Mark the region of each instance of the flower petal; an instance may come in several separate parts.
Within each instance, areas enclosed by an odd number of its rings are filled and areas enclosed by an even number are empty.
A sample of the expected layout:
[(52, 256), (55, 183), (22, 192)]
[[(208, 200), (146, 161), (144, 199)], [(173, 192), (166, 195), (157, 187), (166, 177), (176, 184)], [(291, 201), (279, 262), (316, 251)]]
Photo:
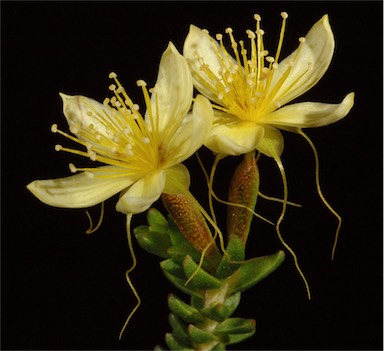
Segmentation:
[(215, 119), (211, 130), (205, 143), (205, 145), (215, 153), (226, 155), (238, 155), (247, 153), (255, 149), (263, 137), (264, 133), (264, 127), (258, 125), (252, 122), (243, 121), (234, 116), (225, 114), (224, 112), (215, 111)]
[(128, 213), (135, 214), (143, 212), (149, 208), (160, 196), (163, 190), (165, 185), (166, 175), (164, 170), (157, 170), (142, 178), (133, 184), (120, 198), (116, 205), (116, 210), (123, 213), (128, 214)]
[(180, 163), (180, 164), (174, 166), (165, 170), (166, 175), (166, 179), (165, 186), (163, 192), (164, 193), (173, 195), (178, 194), (185, 194), (189, 188), (190, 184), (190, 174), (186, 166)]
[(330, 64), (333, 54), (335, 45), (334, 38), (329, 22), (328, 15), (324, 15), (310, 30), (305, 37), (305, 42), (301, 43), (298, 49), (282, 61), (279, 64), (277, 69), (273, 71), (271, 85), (272, 92), (270, 106), (278, 105), (282, 106), (303, 94), (315, 85), (322, 77), (328, 68)]
[(193, 92), (193, 86), (191, 74), (187, 63), (185, 59), (177, 50), (174, 45), (170, 42), (167, 48), (162, 55), (160, 62), (157, 80), (154, 92), (151, 97), (151, 107), (152, 113), (146, 112), (146, 120), (151, 126), (151, 130), (157, 130), (161, 133), (168, 135), (168, 131), (170, 127), (178, 126), (191, 107)]
[[(191, 69), (194, 85), (198, 91), (213, 101), (220, 105), (222, 103), (215, 92), (217, 83), (222, 80), (221, 70), (225, 68), (238, 66), (237, 61), (233, 58), (220, 46), (218, 42), (209, 36), (207, 32), (191, 24), (189, 32), (184, 42), (183, 55), (186, 58)], [(201, 69), (203, 63), (208, 65), (211, 74), (208, 74)]]
[(114, 117), (117, 111), (108, 106), (107, 106), (87, 97), (79, 95), (72, 96), (61, 93), (60, 94), (63, 101), (63, 113), (67, 120), (71, 132), (81, 139), (84, 140), (89, 140), (83, 135), (90, 134), (96, 135), (98, 133), (107, 138), (113, 137), (106, 127), (106, 124), (101, 123), (99, 116), (103, 116), (103, 119), (108, 119), (119, 120)]
[(353, 106), (354, 102), (354, 93), (352, 92), (347, 95), (340, 104), (329, 104), (313, 102), (303, 102), (285, 106), (263, 118), (263, 122), (271, 125), (305, 128), (311, 128), (325, 126), (334, 123), (343, 118), (347, 115)]
[(210, 130), (213, 119), (213, 110), (211, 104), (208, 99), (199, 94), (196, 98), (193, 107), (193, 111), (184, 118), (183, 122), (171, 139), (164, 147), (163, 157), (166, 161), (163, 167), (171, 166), (180, 163), (188, 158), (198, 150), (203, 144)]
[(100, 179), (96, 176), (92, 178), (85, 172), (80, 173), (69, 177), (45, 180), (36, 180), (27, 185), (27, 188), (42, 202), (51, 206), (67, 208), (83, 208), (92, 206), (102, 202), (124, 189), (128, 187), (133, 183), (134, 179), (127, 177), (106, 177), (110, 174), (115, 174), (115, 167), (99, 167), (97, 174), (107, 176)]
[(284, 139), (282, 133), (277, 129), (273, 127), (269, 126), (265, 126), (264, 135), (261, 141), (257, 146), (257, 150), (267, 156), (276, 159), (280, 158), (284, 148)]

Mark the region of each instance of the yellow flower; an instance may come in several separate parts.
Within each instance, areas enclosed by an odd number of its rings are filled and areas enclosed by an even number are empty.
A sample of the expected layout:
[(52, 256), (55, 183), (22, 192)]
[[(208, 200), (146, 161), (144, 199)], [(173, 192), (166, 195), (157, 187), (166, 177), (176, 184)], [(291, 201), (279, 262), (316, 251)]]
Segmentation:
[(147, 110), (144, 116), (139, 112), (139, 106), (130, 99), (113, 72), (109, 76), (116, 81), (109, 88), (115, 93), (111, 99), (106, 99), (103, 104), (83, 96), (68, 96), (60, 93), (63, 100), (63, 111), (74, 137), (58, 129), (56, 124), (52, 126), (52, 131), (57, 132), (82, 145), (85, 149), (81, 151), (56, 145), (56, 149), (69, 152), (87, 157), (104, 165), (92, 168), (77, 168), (70, 163), (70, 171), (80, 173), (64, 178), (32, 181), (27, 187), (38, 199), (51, 206), (70, 208), (83, 208), (98, 204), (118, 193), (122, 192), (116, 206), (118, 211), (128, 214), (138, 213), (146, 210), (159, 198), (162, 192), (172, 193), (179, 186), (189, 189), (189, 172), (181, 163), (201, 147), (211, 125), (213, 112), (209, 101), (201, 95), (197, 96), (191, 113), (193, 90), (191, 74), (185, 59), (177, 50), (171, 42), (162, 55), (156, 84), (150, 97), (144, 81), (136, 82), (142, 88)]
[(283, 150), (283, 138), (278, 128), (294, 132), (306, 128), (325, 126), (341, 119), (347, 115), (354, 103), (354, 93), (349, 93), (340, 104), (329, 104), (314, 102), (303, 102), (284, 106), (310, 89), (320, 80), (329, 66), (333, 55), (335, 43), (327, 15), (323, 16), (312, 28), (305, 37), (299, 39), (299, 47), (290, 55), (279, 63), (287, 16), (283, 11), (282, 16), (283, 20), (277, 50), (274, 57), (270, 56), (263, 43), (264, 31), (260, 28), (261, 19), (259, 15), (255, 15), (256, 31), (248, 30), (249, 46), (247, 51), (244, 41), (236, 42), (231, 28), (226, 29), (235, 59), (225, 50), (221, 33), (216, 36), (218, 42), (209, 36), (208, 32), (192, 25), (185, 41), (183, 53), (191, 67), (194, 84), (198, 91), (213, 101), (215, 110), (213, 125), (206, 143), (209, 148), (218, 154), (229, 155), (243, 154), (256, 149), (270, 157), (280, 157)]

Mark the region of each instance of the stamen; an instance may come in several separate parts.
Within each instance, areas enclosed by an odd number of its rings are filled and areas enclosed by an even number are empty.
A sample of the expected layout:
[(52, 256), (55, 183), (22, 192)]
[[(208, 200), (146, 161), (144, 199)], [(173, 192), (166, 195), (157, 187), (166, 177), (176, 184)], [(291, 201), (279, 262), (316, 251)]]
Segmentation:
[(56, 133), (58, 132), (58, 128), (57, 124), (53, 124), (51, 127), (51, 132)]
[(136, 83), (138, 87), (143, 87), (147, 86), (147, 83), (143, 80), (138, 80)]
[(116, 85), (115, 84), (111, 84), (109, 87), (109, 90), (114, 91), (116, 90)]
[(112, 79), (116, 78), (117, 76), (117, 74), (113, 72), (112, 71), (109, 75), (109, 78)]
[(75, 164), (70, 163), (69, 166), (69, 170), (70, 168), (71, 173), (76, 173), (77, 172), (77, 168), (73, 165)]
[(58, 151), (62, 150), (63, 146), (62, 148), (62, 145), (58, 144), (56, 145), (55, 146), (55, 150)]

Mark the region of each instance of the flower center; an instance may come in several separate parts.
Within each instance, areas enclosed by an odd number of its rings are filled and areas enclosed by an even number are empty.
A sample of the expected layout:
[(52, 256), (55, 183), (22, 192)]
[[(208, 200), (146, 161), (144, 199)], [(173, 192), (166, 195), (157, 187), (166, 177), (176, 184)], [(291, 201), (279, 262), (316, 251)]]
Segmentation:
[[(70, 168), (71, 172), (84, 171), (91, 176), (104, 177), (118, 177), (144, 174), (159, 167), (160, 157), (158, 134), (158, 125), (153, 116), (149, 93), (144, 80), (137, 81), (137, 85), (142, 88), (147, 110), (147, 122), (139, 111), (139, 106), (132, 101), (120, 83), (115, 73), (112, 73), (108, 76), (116, 82), (108, 87), (115, 94), (110, 98), (106, 98), (103, 103), (104, 108), (96, 108), (86, 100), (79, 101), (80, 109), (87, 109), (87, 118), (84, 117), (69, 121), (70, 130), (75, 136), (70, 135), (58, 129), (56, 123), (51, 127), (52, 132), (57, 132), (71, 140), (86, 147), (86, 151), (62, 147), (60, 144), (54, 148), (58, 151), (65, 151), (87, 157), (93, 161), (98, 161), (107, 165), (114, 166), (112, 174), (106, 174), (105, 169), (91, 168), (77, 168), (71, 163)], [(81, 97), (65, 97), (71, 99), (76, 98), (81, 99)]]
[[(194, 72), (197, 80), (216, 96), (214, 108), (236, 116), (241, 119), (261, 123), (261, 117), (281, 107), (280, 103), (275, 98), (281, 86), (288, 76), (293, 62), (279, 79), (271, 84), (274, 75), (279, 66), (279, 60), (288, 16), (287, 12), (281, 12), (282, 22), (278, 44), (274, 57), (268, 56), (269, 52), (265, 50), (263, 37), (265, 33), (261, 27), (261, 17), (257, 14), (253, 16), (256, 21), (256, 27), (254, 31), (249, 29), (246, 32), (249, 39), (249, 45), (248, 52), (243, 41), (236, 42), (231, 28), (227, 28), (225, 32), (228, 34), (235, 59), (233, 59), (224, 46), (222, 33), (216, 35), (219, 45), (211, 38), (221, 67), (216, 75), (204, 61), (202, 57), (201, 61), (200, 72)], [(208, 77), (212, 82), (208, 83), (204, 77)], [(300, 43), (304, 42), (305, 38), (299, 38)]]

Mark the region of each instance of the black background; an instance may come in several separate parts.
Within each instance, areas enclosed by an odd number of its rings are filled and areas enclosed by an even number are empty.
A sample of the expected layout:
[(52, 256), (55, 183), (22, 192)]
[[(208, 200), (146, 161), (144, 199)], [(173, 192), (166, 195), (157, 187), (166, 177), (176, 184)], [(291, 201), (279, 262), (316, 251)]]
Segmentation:
[[(139, 264), (132, 276), (143, 302), (121, 341), (117, 334), (135, 301), (123, 275), (130, 264), (124, 228), (124, 216), (115, 211), (116, 196), (107, 202), (104, 221), (99, 231), (91, 235), (84, 234), (89, 225), (84, 211), (52, 208), (41, 203), (24, 188), (33, 179), (53, 178), (69, 175), (68, 162), (82, 163), (82, 159), (54, 151), (54, 145), (65, 141), (50, 132), (51, 124), (65, 125), (58, 93), (83, 94), (101, 101), (108, 95), (109, 72), (116, 71), (134, 100), (142, 105), (140, 90), (135, 85), (136, 79), (145, 79), (151, 86), (155, 81), (160, 57), (170, 39), (180, 51), (190, 23), (207, 28), (214, 34), (232, 25), (237, 38), (245, 38), (245, 30), (254, 26), (253, 13), (262, 14), (266, 47), (274, 52), (281, 22), (280, 11), (287, 11), (289, 15), (283, 57), (297, 46), (297, 38), (306, 34), (310, 27), (325, 13), (329, 14), (336, 41), (335, 55), (332, 64), (321, 82), (297, 101), (339, 102), (350, 91), (356, 91), (355, 106), (347, 118), (331, 126), (307, 131), (317, 146), (321, 163), (321, 181), (325, 196), (344, 218), (335, 262), (329, 259), (337, 221), (322, 204), (315, 191), (313, 156), (307, 143), (298, 136), (285, 133), (284, 163), (286, 167), (291, 200), (303, 204), (303, 208), (290, 208), (282, 227), (286, 240), (295, 250), (312, 289), (313, 301), (308, 301), (301, 281), (289, 256), (275, 273), (244, 294), (237, 315), (257, 319), (257, 334), (237, 347), (249, 349), (382, 349), (382, 29), (382, 2), (374, 2), (116, 2), (2, 2), (2, 6), (2, 101), (1, 105), (2, 159), (2, 349), (151, 349), (157, 344), (163, 344), (164, 333), (168, 331), (166, 295), (176, 291), (161, 274), (157, 258), (135, 246)], [(248, 257), (272, 253), (281, 247), (271, 226), (257, 220), (254, 224), (248, 248)], [(264, 157), (260, 162), (262, 189), (267, 194), (281, 196), (281, 184), (276, 165)], [(230, 174), (240, 158), (228, 158), (220, 164), (215, 184), (218, 193), (224, 197)], [(203, 178), (194, 158), (187, 162), (192, 174), (192, 191), (204, 200)], [(279, 205), (260, 200), (258, 210), (270, 218), (278, 217)], [(144, 223), (145, 214), (134, 217), (134, 226)], [(213, 160), (210, 153), (203, 151), (207, 164)], [(91, 212), (96, 218), (100, 210), (97, 206)], [(223, 206), (216, 207), (222, 221)]]

